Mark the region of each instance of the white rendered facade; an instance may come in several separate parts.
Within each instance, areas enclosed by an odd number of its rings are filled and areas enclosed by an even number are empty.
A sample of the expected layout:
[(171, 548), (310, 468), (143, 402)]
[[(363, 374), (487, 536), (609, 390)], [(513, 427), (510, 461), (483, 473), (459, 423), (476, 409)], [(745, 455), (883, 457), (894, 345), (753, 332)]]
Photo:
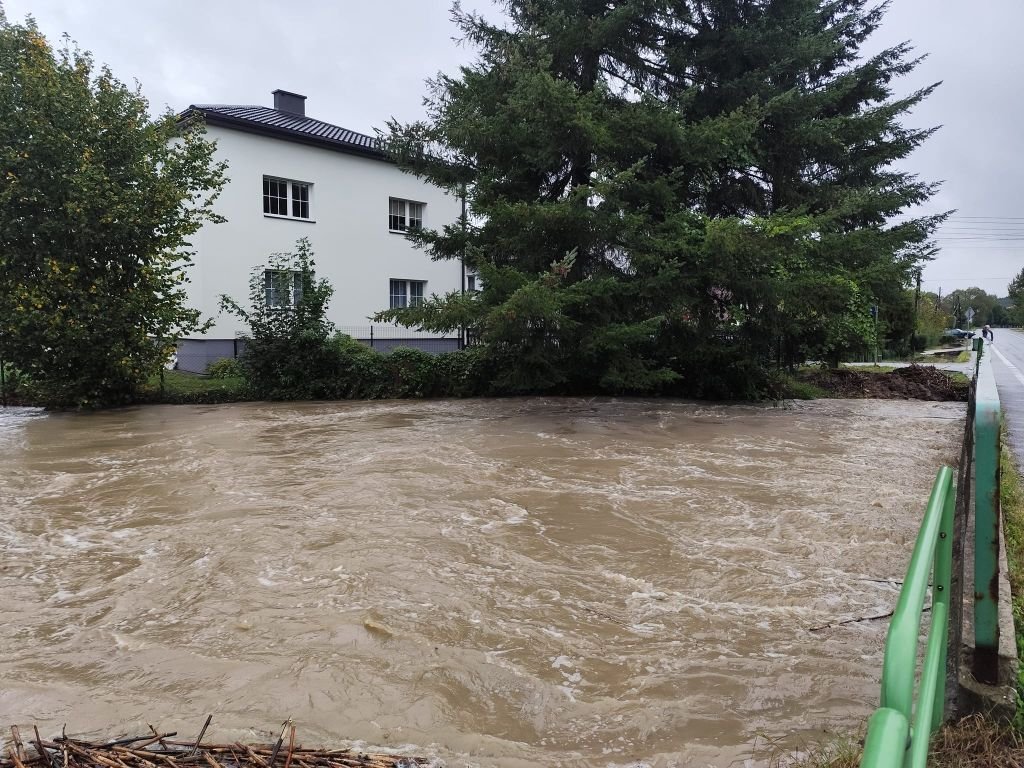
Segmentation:
[[(246, 306), (249, 296), (249, 279), (254, 266), (266, 264), (272, 253), (293, 251), (298, 238), (308, 237), (314, 253), (316, 276), (328, 279), (335, 292), (328, 306), (328, 318), (343, 332), (367, 341), (375, 328), (378, 347), (390, 348), (400, 341), (427, 348), (434, 335), (373, 323), (369, 317), (396, 302), (396, 293), (404, 291), (407, 301), (463, 289), (463, 269), (458, 261), (432, 261), (425, 251), (414, 248), (399, 226), (416, 225), (434, 229), (459, 220), (462, 201), (406, 173), (385, 159), (223, 125), (208, 119), (207, 138), (217, 142), (216, 159), (228, 161), (227, 182), (214, 208), (227, 222), (206, 225), (191, 239), (196, 252), (188, 286), (191, 305), (216, 322), (204, 335), (184, 340), (178, 355), (182, 369), (202, 371), (210, 360), (231, 355), (233, 342), (248, 330), (240, 319), (219, 310), (220, 298), (225, 293)], [(446, 342), (433, 341), (434, 349), (456, 348), (459, 340), (455, 334)]]

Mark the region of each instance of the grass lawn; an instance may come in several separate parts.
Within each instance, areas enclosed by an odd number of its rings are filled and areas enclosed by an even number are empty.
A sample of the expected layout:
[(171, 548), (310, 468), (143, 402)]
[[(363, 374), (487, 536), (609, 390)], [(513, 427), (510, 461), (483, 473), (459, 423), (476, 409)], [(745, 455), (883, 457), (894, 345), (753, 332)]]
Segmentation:
[(245, 382), (242, 377), (214, 378), (178, 371), (165, 371), (163, 375), (163, 386), (159, 375), (151, 378), (142, 394), (141, 401), (151, 403), (209, 403), (242, 401), (250, 399), (246, 391)]

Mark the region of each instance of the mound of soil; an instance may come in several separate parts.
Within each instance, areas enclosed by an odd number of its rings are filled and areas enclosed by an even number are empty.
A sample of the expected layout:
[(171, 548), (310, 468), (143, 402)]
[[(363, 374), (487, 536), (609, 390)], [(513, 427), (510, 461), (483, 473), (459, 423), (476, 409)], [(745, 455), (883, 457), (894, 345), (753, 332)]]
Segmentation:
[(851, 369), (838, 369), (805, 372), (801, 379), (825, 390), (833, 397), (845, 398), (910, 399), (932, 401), (966, 401), (968, 397), (968, 384), (960, 382), (955, 382), (947, 373), (928, 366), (912, 365), (891, 372), (881, 373)]

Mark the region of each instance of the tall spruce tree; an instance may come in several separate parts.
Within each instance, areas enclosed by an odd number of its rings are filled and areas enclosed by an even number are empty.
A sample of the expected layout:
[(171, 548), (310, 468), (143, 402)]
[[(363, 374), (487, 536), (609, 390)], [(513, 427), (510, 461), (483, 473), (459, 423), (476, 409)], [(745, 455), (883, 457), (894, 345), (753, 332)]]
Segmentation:
[(909, 338), (913, 331), (905, 293), (915, 267), (931, 255), (929, 236), (944, 216), (926, 216), (891, 222), (910, 207), (928, 200), (936, 187), (896, 167), (935, 130), (904, 127), (908, 112), (931, 93), (935, 85), (896, 97), (895, 84), (918, 64), (906, 42), (864, 58), (860, 49), (882, 20), (887, 4), (872, 5), (866, 0), (685, 0), (672, 5), (678, 24), (665, 49), (676, 90), (694, 95), (689, 119), (718, 114), (754, 100), (764, 109), (745, 167), (722, 165), (715, 181), (704, 190), (695, 207), (713, 218), (715, 262), (729, 268), (711, 276), (731, 300), (730, 315), (743, 319), (740, 328), (750, 347), (789, 363), (812, 357), (837, 362), (844, 353), (864, 342), (870, 329), (869, 304), (880, 305), (884, 331)]
[(910, 268), (920, 260), (935, 217), (888, 225), (890, 218), (932, 194), (934, 188), (892, 168), (930, 133), (902, 128), (898, 120), (931, 89), (894, 100), (890, 83), (915, 65), (903, 45), (861, 62), (857, 51), (882, 16), (856, 0), (710, 0), (704, 3), (675, 0), (506, 0), (509, 25), (502, 29), (456, 7), (453, 18), (481, 54), (477, 64), (431, 82), (426, 122), (390, 126), (386, 141), (402, 167), (467, 198), (470, 216), (459, 224), (411, 235), (435, 258), (462, 258), (482, 276), (483, 292), (433, 297), (420, 307), (384, 312), (378, 317), (434, 330), (471, 329), (497, 364), (499, 387), (508, 390), (675, 391), (698, 395), (750, 396), (762, 393), (770, 365), (811, 356), (834, 357), (865, 339), (870, 330), (869, 303), (900, 295)]
[(704, 218), (689, 207), (685, 195), (689, 181), (724, 163), (737, 162), (757, 123), (743, 108), (687, 124), (656, 95), (665, 4), (659, 0), (610, 3), (593, 1), (507, 2), (511, 23), (507, 31), (456, 9), (454, 17), (465, 35), (482, 49), (479, 61), (455, 77), (440, 76), (430, 85), (428, 122), (391, 126), (388, 144), (404, 166), (457, 194), (464, 190), (471, 215), (467, 222), (413, 235), (436, 258), (463, 258), (482, 276), (483, 292), (432, 298), (420, 307), (383, 313), (380, 317), (446, 331), (465, 326), (481, 339), (497, 365), (497, 386), (508, 391), (656, 391), (676, 381), (681, 373), (662, 343), (665, 336), (698, 332), (690, 312), (693, 264), (704, 235)]

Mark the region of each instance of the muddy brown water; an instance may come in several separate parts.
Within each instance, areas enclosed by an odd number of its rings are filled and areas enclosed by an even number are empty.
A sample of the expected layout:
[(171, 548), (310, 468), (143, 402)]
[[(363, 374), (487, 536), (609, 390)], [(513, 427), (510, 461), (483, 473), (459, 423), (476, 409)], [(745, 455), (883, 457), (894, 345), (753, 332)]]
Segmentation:
[(514, 400), (152, 407), (90, 415), (46, 415), (30, 410), (0, 410), (0, 723), (39, 724), (44, 734), (133, 735), (152, 723), (192, 736), (211, 711), (213, 739), (259, 740), (291, 715), (305, 745), (367, 743), (438, 757), (450, 766), (726, 765), (768, 759), (772, 740), (789, 747), (829, 730), (858, 726), (876, 703), (885, 621), (867, 621), (816, 632), (813, 627), (891, 610), (905, 566), (935, 469), (955, 455), (963, 404), (825, 400), (783, 408), (642, 401)]

